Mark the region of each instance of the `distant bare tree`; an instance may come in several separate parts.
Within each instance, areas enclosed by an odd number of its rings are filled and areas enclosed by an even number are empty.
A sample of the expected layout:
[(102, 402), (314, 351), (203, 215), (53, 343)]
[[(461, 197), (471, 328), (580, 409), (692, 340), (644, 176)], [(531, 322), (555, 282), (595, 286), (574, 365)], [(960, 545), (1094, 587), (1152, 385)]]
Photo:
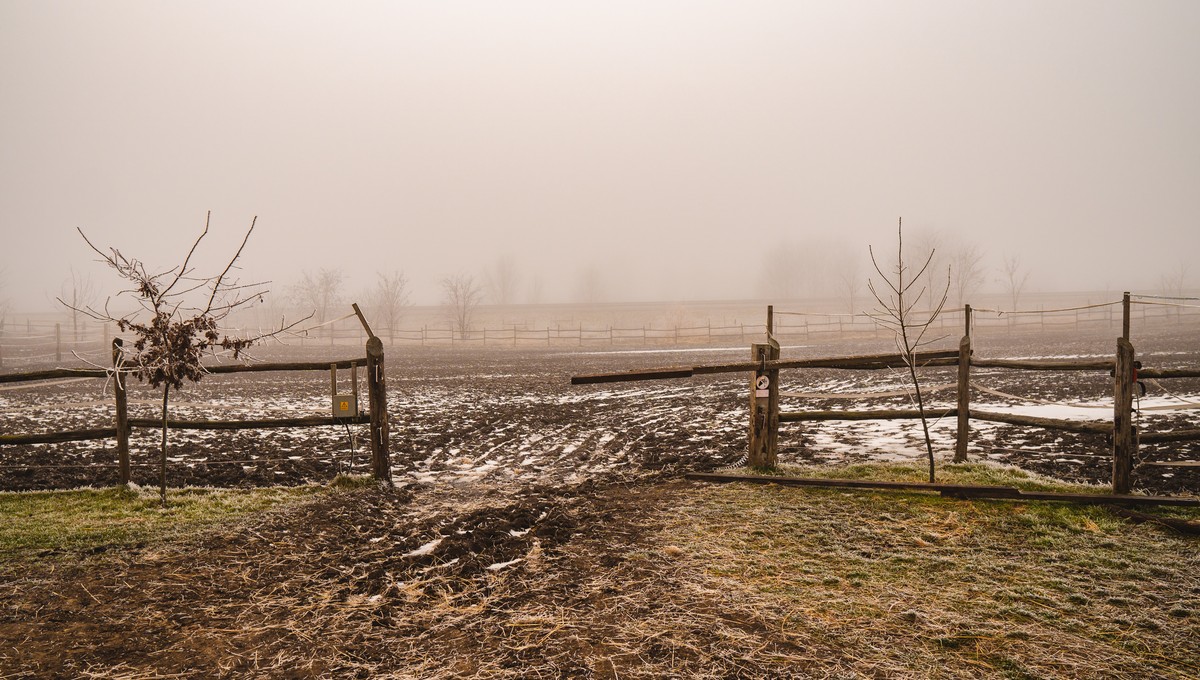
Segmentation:
[(805, 269), (803, 259), (803, 249), (789, 243), (781, 243), (770, 249), (765, 253), (760, 274), (759, 284), (763, 295), (768, 298), (786, 300), (800, 299), (804, 291)]
[(370, 293), (371, 304), (379, 318), (387, 325), (389, 345), (394, 343), (394, 332), (400, 321), (404, 308), (410, 305), (408, 283), (406, 276), (401, 271), (393, 271), (390, 275), (377, 271), (377, 279), (375, 288)]
[(86, 309), (95, 303), (97, 294), (90, 276), (78, 274), (72, 266), (70, 270), (70, 279), (61, 285), (59, 298), (70, 312), (74, 339), (78, 341), (80, 336), (79, 325), (81, 317), (86, 315), (79, 310)]
[(959, 243), (952, 252), (950, 270), (956, 305), (961, 308), (979, 288), (985, 280), (985, 271), (983, 265), (984, 253), (977, 245), (968, 243)]
[[(1187, 278), (1189, 267), (1187, 263), (1181, 259), (1173, 268), (1161, 274), (1160, 279), (1160, 286), (1164, 295), (1182, 298), (1185, 296)], [(1177, 320), (1181, 318), (1181, 309), (1176, 307)]]
[(849, 252), (843, 252), (837, 271), (837, 278), (842, 291), (846, 296), (848, 304), (848, 312), (852, 314), (857, 313), (857, 298), (863, 287), (863, 277), (859, 259)]
[(5, 270), (0, 267), (0, 333), (3, 333), (6, 327), (7, 317), (10, 305), (10, 301), (5, 292), (6, 287), (5, 274)]
[(471, 275), (461, 273), (445, 277), (442, 281), (443, 295), (443, 302), (447, 316), (454, 330), (458, 332), (460, 338), (466, 339), (468, 333), (471, 328), (472, 318), (476, 309), (483, 299), (483, 291)]
[(515, 302), (521, 278), (515, 260), (510, 254), (497, 259), (486, 273), (486, 281), (491, 303), (499, 305), (509, 305)]
[(1005, 286), (1010, 301), (1010, 311), (1018, 310), (1020, 297), (1025, 288), (1030, 274), (1028, 270), (1022, 267), (1019, 254), (1012, 254), (1004, 257), (1001, 270), (1003, 275), (1002, 282)]
[[(344, 273), (339, 269), (331, 269), (321, 268), (317, 272), (303, 271), (299, 282), (292, 287), (292, 296), (298, 306), (311, 311), (318, 324), (326, 323), (328, 313), (340, 300), (342, 287), (344, 280)], [(328, 329), (331, 334), (333, 329)]]
[(604, 275), (600, 268), (593, 264), (588, 266), (580, 272), (577, 287), (577, 300), (586, 303), (594, 303), (602, 301), (606, 297)]
[[(235, 360), (249, 347), (260, 340), (280, 334), (294, 327), (281, 322), (278, 328), (258, 335), (237, 337), (222, 333), (220, 325), (233, 311), (262, 299), (267, 292), (266, 282), (244, 284), (230, 276), (254, 228), (255, 217), (237, 250), (221, 272), (214, 276), (197, 276), (189, 263), (210, 227), (207, 217), (205, 226), (180, 265), (152, 274), (142, 261), (127, 257), (116, 248), (103, 252), (79, 230), (87, 245), (101, 257), (101, 261), (133, 287), (118, 292), (115, 297), (128, 296), (137, 301), (139, 309), (118, 318), (109, 312), (109, 298), (101, 311), (87, 305), (76, 310), (98, 321), (115, 323), (120, 332), (133, 332), (135, 339), (131, 348), (122, 347), (122, 360), (127, 372), (157, 388), (162, 387), (160, 470), (160, 493), (162, 504), (166, 504), (166, 480), (168, 403), (171, 388), (181, 389), (184, 382), (197, 382), (207, 373), (200, 362), (203, 355), (221, 350), (230, 353)], [(115, 379), (124, 381), (125, 376), (117, 372)]]
[(540, 275), (536, 274), (531, 278), (527, 301), (531, 304), (539, 304), (542, 302), (543, 292), (543, 283)]
[[(935, 482), (934, 454), (920, 382), (917, 375), (917, 351), (935, 340), (924, 337), (943, 309), (948, 297), (950, 288), (950, 273), (947, 269), (946, 282), (939, 297), (927, 286), (917, 287), (933, 261), (937, 250), (932, 250), (927, 254), (923, 265), (914, 273), (905, 260), (902, 225), (902, 219), (898, 224), (898, 248), (894, 267), (885, 274), (870, 245), (869, 249), (872, 263), (886, 289), (883, 294), (871, 279), (867, 285), (877, 304), (871, 315), (874, 322), (894, 332), (897, 348), (903, 357), (913, 385), (927, 451), (930, 483)], [(925, 295), (932, 297), (931, 313), (923, 320), (917, 319), (914, 311)]]
[[(924, 230), (918, 232), (910, 239), (911, 243), (910, 256), (914, 262), (928, 262), (928, 266), (924, 268), (924, 280), (915, 288), (919, 291), (922, 286), (928, 290), (933, 290), (933, 272), (940, 272), (943, 268), (941, 251), (944, 251), (943, 244), (945, 240), (944, 234), (937, 230)], [(931, 312), (934, 300), (932, 296), (924, 296), (928, 305), (927, 312)], [(917, 285), (917, 278), (913, 278), (913, 283)]]

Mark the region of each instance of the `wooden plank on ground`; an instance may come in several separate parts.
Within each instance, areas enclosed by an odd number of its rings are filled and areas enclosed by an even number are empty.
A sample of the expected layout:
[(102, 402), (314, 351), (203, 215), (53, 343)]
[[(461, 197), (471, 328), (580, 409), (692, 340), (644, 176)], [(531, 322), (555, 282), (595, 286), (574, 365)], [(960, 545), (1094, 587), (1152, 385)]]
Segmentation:
[(814, 487), (872, 489), (904, 491), (936, 491), (945, 496), (986, 500), (1014, 500), (1043, 501), (1126, 506), (1159, 505), (1200, 507), (1200, 497), (1185, 497), (1146, 496), (1127, 494), (1086, 494), (1032, 491), (1026, 491), (1011, 487), (942, 484), (935, 483), (897, 482), (862, 480), (805, 478), (759, 475), (748, 475), (713, 473), (688, 473), (684, 478), (696, 480), (721, 483), (738, 482)]
[(997, 494), (1010, 493), (1015, 494), (1020, 492), (1014, 487), (958, 485), (920, 482), (902, 482), (867, 480), (808, 478), (762, 475), (727, 474), (721, 473), (690, 473), (684, 476), (689, 479), (716, 482), (742, 482), (766, 484), (771, 483), (790, 486), (832, 487), (858, 488), (917, 491), (944, 491), (957, 492), (965, 490), (989, 490)]

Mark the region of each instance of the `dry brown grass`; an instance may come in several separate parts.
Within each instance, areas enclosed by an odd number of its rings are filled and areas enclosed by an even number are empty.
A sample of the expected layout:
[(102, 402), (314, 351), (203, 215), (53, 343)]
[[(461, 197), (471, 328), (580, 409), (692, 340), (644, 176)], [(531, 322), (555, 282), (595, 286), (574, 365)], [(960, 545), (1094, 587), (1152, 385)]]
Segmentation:
[[(437, 487), (406, 494), (365, 488), (335, 493), (189, 539), (46, 562), (7, 563), (0, 593), (0, 664), (5, 676), (180, 677), (610, 678), (851, 677), (1200, 678), (1200, 543), (1151, 525), (1131, 525), (1098, 508), (958, 501), (929, 496), (675, 482), (652, 485), (534, 489), (515, 496), (499, 488)], [(442, 541), (428, 553), (415, 550), (437, 538)]]

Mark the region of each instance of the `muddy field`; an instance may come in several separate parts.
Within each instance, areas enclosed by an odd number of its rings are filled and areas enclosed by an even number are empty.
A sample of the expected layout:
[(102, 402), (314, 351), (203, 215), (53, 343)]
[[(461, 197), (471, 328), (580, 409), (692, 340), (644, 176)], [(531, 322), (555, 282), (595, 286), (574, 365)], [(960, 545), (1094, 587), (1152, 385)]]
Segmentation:
[[(0, 665), (7, 677), (643, 677), (779, 677), (782, 669), (806, 677), (923, 677), (929, 669), (870, 651), (894, 647), (864, 638), (860, 652), (845, 653), (855, 632), (831, 633), (812, 620), (802, 638), (778, 634), (789, 614), (688, 579), (681, 550), (658, 539), (664, 513), (703, 488), (676, 480), (680, 472), (740, 465), (745, 448), (746, 378), (737, 375), (654, 382), (572, 387), (570, 375), (741, 359), (748, 348), (395, 351), (388, 353), (393, 475), (399, 489), (339, 494), (168, 543), (96, 549), (89, 555), (46, 554), (36, 565), (4, 568), (0, 586)], [(367, 455), (352, 452), (344, 429), (317, 429), (229, 433), (173, 432), (169, 472), (171, 484), (242, 486), (326, 482), (341, 470), (364, 471)], [(321, 413), (328, 401), (329, 375), (318, 372), (212, 376), (181, 394), (171, 413), (180, 418), (278, 417)], [(1107, 483), (1109, 466), (1104, 439), (976, 423), (970, 454), (1074, 480)], [(781, 436), (783, 463), (915, 459), (922, 454), (915, 421), (789, 426)], [(976, 404), (1068, 417), (1112, 417), (1101, 406), (1112, 389), (1108, 375), (976, 371), (977, 384), (1019, 399), (980, 392)], [(0, 487), (8, 490), (110, 485), (117, 481), (112, 446), (82, 443), (3, 448)], [(91, 379), (0, 391), (4, 433), (102, 426), (111, 415), (103, 382)], [(864, 397), (861, 392), (896, 392), (905, 382), (899, 373), (815, 370), (788, 372), (783, 385), (785, 396), (784, 409), (907, 405), (905, 395)], [(1110, 339), (999, 337), (978, 339), (980, 356), (1096, 356)], [(1147, 366), (1195, 366), (1200, 358), (1194, 334), (1165, 329), (1139, 347)], [(1136, 486), (1155, 493), (1198, 493), (1196, 468), (1142, 465), (1136, 471)], [(154, 485), (155, 431), (139, 431), (134, 440), (135, 481)], [(887, 345), (866, 342), (784, 347), (784, 357), (887, 351)], [(1142, 406), (1200, 401), (1200, 383), (1175, 380), (1169, 395), (1151, 386)], [(1195, 427), (1195, 410), (1146, 410), (1144, 427)], [(935, 650), (929, 659), (948, 677), (980, 677), (973, 661)], [(1194, 444), (1145, 448), (1146, 462), (1200, 458)], [(933, 428), (943, 459), (952, 452), (953, 424), (947, 418)], [(154, 393), (134, 390), (134, 416), (154, 416)], [(328, 354), (290, 350), (261, 358), (329, 359)], [(952, 372), (938, 369), (924, 375), (931, 387), (954, 380)], [(1103, 648), (1083, 646), (1071, 658), (1078, 665)], [(935, 405), (949, 406), (953, 390), (936, 392)], [(1056, 641), (1037, 646), (1041, 654), (1060, 654)], [(1128, 666), (1131, 679), (1156, 667)], [(904, 645), (921, 645), (918, 630)]]
[[(704, 376), (683, 380), (572, 387), (569, 376), (647, 367), (727, 362), (747, 356), (746, 347), (698, 347), (683, 349), (601, 347), (570, 349), (396, 349), (387, 353), (393, 475), (400, 486), (484, 484), (515, 487), (618, 481), (740, 464), (745, 449), (747, 385), (741, 375)], [(242, 486), (325, 482), (339, 472), (366, 470), (366, 426), (256, 431), (172, 431), (168, 473), (171, 485)], [(324, 414), (328, 403), (329, 377), (326, 372), (214, 375), (174, 395), (170, 415), (182, 419), (272, 418)], [(1111, 420), (1111, 378), (1100, 372), (1026, 372), (976, 368), (973, 407), (1052, 417)], [(1070, 481), (1107, 483), (1111, 472), (1107, 438), (973, 421), (971, 458), (1008, 463)], [(781, 463), (912, 459), (923, 454), (916, 421), (869, 421), (785, 425), (781, 435)], [(108, 426), (113, 416), (109, 386), (95, 379), (4, 386), (0, 391), (1, 433), (24, 433)], [(109, 441), (0, 447), (0, 490), (21, 490), (113, 485), (117, 480), (113, 444)], [(899, 371), (804, 370), (783, 373), (783, 410), (912, 406)], [(1076, 333), (1014, 335), (994, 332), (975, 338), (977, 357), (1109, 357), (1116, 341), (1099, 331), (1090, 336)], [(1200, 380), (1174, 380), (1148, 383), (1138, 423), (1145, 432), (1197, 426)], [(1200, 443), (1143, 446), (1134, 484), (1153, 493), (1199, 493), (1200, 471), (1156, 464), (1200, 459)], [(1138, 356), (1147, 367), (1200, 366), (1200, 339), (1194, 327), (1165, 324), (1134, 335)], [(875, 339), (798, 345), (784, 340), (783, 358), (889, 351), (889, 344)], [(157, 430), (137, 429), (131, 442), (136, 483), (156, 484)], [(953, 369), (927, 369), (922, 376), (933, 397), (933, 414), (953, 403)], [(131, 417), (158, 417), (158, 395), (138, 385), (131, 392)], [(329, 349), (273, 348), (259, 352), (260, 359), (329, 359)], [(948, 457), (953, 447), (954, 419), (944, 417), (932, 426), (940, 455)], [(340, 371), (340, 392), (349, 391), (349, 371)]]

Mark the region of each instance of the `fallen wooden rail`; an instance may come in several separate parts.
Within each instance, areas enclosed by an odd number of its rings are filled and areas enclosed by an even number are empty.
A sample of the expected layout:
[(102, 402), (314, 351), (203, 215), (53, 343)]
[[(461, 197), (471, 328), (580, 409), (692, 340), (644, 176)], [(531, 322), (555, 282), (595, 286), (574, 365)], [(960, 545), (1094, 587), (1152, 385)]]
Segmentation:
[[(601, 374), (573, 376), (570, 383), (574, 385), (661, 379), (683, 378), (707, 374), (750, 372), (760, 370), (796, 369), (801, 368), (823, 368), (869, 370), (905, 367), (904, 357), (899, 354), (881, 354), (845, 357), (783, 360), (770, 360), (763, 362), (738, 362), (734, 363), (660, 368)], [(958, 361), (958, 351), (933, 351), (916, 354), (916, 360), (920, 366), (945, 366), (956, 365)]]
[(685, 478), (694, 480), (721, 483), (739, 482), (812, 487), (873, 489), (904, 491), (935, 491), (944, 496), (959, 498), (997, 500), (1015, 500), (1069, 502), (1084, 504), (1129, 506), (1148, 505), (1160, 505), (1200, 507), (1200, 498), (1152, 496), (1143, 496), (1127, 494), (1086, 494), (1051, 492), (1026, 491), (1012, 487), (960, 485), (929, 483), (873, 481), (865, 480), (804, 478), (760, 475), (744, 475), (713, 473), (688, 473)]

